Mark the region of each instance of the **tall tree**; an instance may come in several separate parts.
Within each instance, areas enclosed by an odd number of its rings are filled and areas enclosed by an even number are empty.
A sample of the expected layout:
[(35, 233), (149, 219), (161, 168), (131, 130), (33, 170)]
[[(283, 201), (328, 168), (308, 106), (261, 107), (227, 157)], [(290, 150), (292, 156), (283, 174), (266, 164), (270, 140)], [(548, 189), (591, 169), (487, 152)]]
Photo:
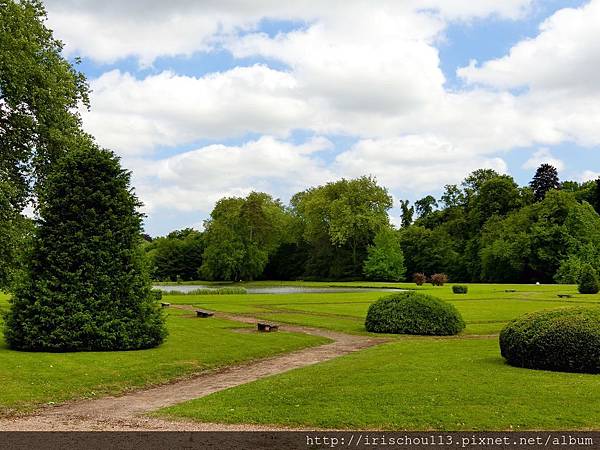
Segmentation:
[(518, 209), (521, 205), (521, 194), (517, 185), (513, 178), (507, 175), (499, 175), (486, 181), (481, 185), (477, 194), (472, 197), (470, 214), (477, 227), (495, 215), (504, 216), (513, 210)]
[(441, 198), (443, 205), (447, 208), (454, 208), (464, 205), (465, 197), (463, 193), (457, 185), (446, 185), (445, 190)]
[(26, 275), (17, 287), (5, 322), (5, 337), (8, 344), (15, 349), (43, 351), (118, 350), (154, 347), (162, 342), (166, 334), (163, 316), (151, 293), (151, 287), (141, 246), (142, 216), (137, 210), (140, 204), (130, 189), (130, 174), (121, 168), (118, 158), (110, 152), (92, 146), (73, 149), (57, 161), (47, 178), (40, 204), (40, 218)]
[(88, 86), (83, 74), (75, 69), (61, 54), (63, 44), (52, 36), (52, 31), (45, 26), (46, 13), (40, 0), (0, 0), (0, 111), (0, 173), (15, 186), (15, 208), (22, 208), (30, 187), (34, 183), (42, 183), (51, 164), (67, 151), (75, 142), (88, 138), (81, 130), (81, 123), (77, 108), (81, 105), (88, 105)]
[(467, 199), (478, 193), (484, 183), (489, 180), (495, 178), (500, 175), (498, 172), (492, 169), (477, 169), (467, 176), (462, 183), (464, 189), (465, 195)]
[(376, 234), (374, 240), (374, 244), (368, 247), (368, 256), (364, 263), (363, 271), (365, 276), (370, 279), (382, 281), (404, 281), (406, 273), (406, 268), (404, 264), (404, 257), (397, 232), (393, 229), (385, 228)]
[[(21, 213), (28, 202), (35, 198), (31, 190), (42, 185), (51, 165), (70, 148), (90, 139), (81, 129), (78, 111), (79, 106), (88, 104), (88, 86), (82, 73), (73, 68), (61, 55), (62, 43), (52, 37), (52, 31), (45, 26), (46, 15), (41, 0), (0, 0), (0, 177), (3, 215), (0, 227), (0, 241), (15, 243), (24, 237), (22, 233), (23, 218)], [(4, 246), (1, 257), (2, 272), (15, 269), (17, 253)]]
[(415, 211), (414, 206), (409, 206), (410, 203), (409, 200), (400, 200), (401, 216), (401, 224), (402, 228), (406, 228), (410, 226), (413, 222), (414, 212)]
[(226, 198), (219, 200), (211, 213), (210, 219), (205, 222), (205, 229), (204, 240), (206, 246), (204, 251), (201, 272), (203, 276), (210, 279), (229, 280), (253, 279), (261, 275), (267, 264), (269, 259), (283, 240), (288, 218), (281, 202), (264, 193), (252, 192), (245, 198)]
[(557, 169), (551, 165), (544, 163), (537, 170), (530, 184), (531, 188), (533, 189), (535, 202), (543, 200), (547, 193), (551, 190), (560, 188), (560, 182)]
[(594, 208), (599, 215), (600, 213), (600, 177), (595, 180), (592, 201), (591, 203)]
[(367, 246), (371, 243), (376, 233), (389, 225), (388, 211), (392, 206), (392, 199), (385, 188), (380, 187), (373, 177), (362, 177), (349, 180), (344, 179), (298, 193), (292, 199), (292, 211), (301, 224), (304, 239), (313, 247), (313, 254), (324, 253), (329, 263), (337, 256), (342, 256), (346, 249), (350, 258), (347, 276), (359, 276), (362, 272), (362, 263), (366, 255)]
[(186, 281), (198, 279), (198, 270), (202, 264), (202, 256), (204, 249), (204, 241), (202, 233), (193, 229), (188, 228), (181, 230), (177, 230), (170, 233), (165, 237), (157, 238), (150, 242), (144, 244), (144, 249), (151, 262), (151, 273), (154, 278), (160, 280), (169, 280), (171, 281), (182, 280)]
[(429, 195), (415, 202), (415, 207), (416, 211), (420, 218), (424, 218), (433, 212), (433, 208), (438, 206), (436, 200), (433, 196)]
[(17, 242), (16, 238), (17, 230), (17, 214), (11, 204), (11, 195), (13, 191), (13, 186), (5, 180), (0, 179), (0, 290), (5, 289), (9, 286), (14, 268), (12, 267), (17, 249)]

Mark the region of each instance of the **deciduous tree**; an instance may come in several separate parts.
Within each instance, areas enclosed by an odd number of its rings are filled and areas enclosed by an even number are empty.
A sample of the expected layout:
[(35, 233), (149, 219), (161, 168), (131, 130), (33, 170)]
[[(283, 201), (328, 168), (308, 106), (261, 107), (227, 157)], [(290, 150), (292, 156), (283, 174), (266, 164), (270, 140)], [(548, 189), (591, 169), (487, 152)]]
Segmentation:
[(397, 232), (391, 229), (382, 229), (375, 237), (374, 244), (368, 247), (368, 256), (364, 263), (364, 273), (366, 277), (373, 280), (388, 281), (404, 281), (406, 273), (406, 268), (404, 264), (404, 257)]

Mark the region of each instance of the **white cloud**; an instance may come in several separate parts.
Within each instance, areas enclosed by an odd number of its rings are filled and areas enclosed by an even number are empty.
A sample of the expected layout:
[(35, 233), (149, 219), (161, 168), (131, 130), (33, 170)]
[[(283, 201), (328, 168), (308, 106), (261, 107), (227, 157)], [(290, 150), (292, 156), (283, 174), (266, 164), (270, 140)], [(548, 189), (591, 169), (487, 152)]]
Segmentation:
[(200, 139), (215, 139), (236, 137), (252, 132), (272, 134), (285, 134), (296, 123), (305, 124), (310, 121), (310, 112), (304, 101), (295, 97), (296, 80), (287, 73), (273, 70), (261, 65), (249, 67), (240, 67), (221, 73), (214, 73), (201, 78), (188, 77), (165, 72), (139, 80), (128, 74), (116, 70), (106, 73), (91, 83), (92, 93), (91, 98), (92, 110), (83, 114), (84, 123), (87, 130), (97, 137), (102, 145), (118, 150), (122, 154), (139, 154), (160, 146), (175, 146), (192, 143)]
[(493, 15), (504, 18), (513, 19), (517, 19), (523, 17), (529, 10), (534, 0), (505, 0), (501, 1), (495, 0), (420, 0), (415, 3), (423, 8), (431, 8), (437, 11), (446, 18), (452, 20), (464, 20), (471, 19), (475, 17), (485, 17)]
[(237, 146), (212, 145), (154, 162), (128, 162), (137, 167), (136, 180), (138, 191), (149, 212), (160, 207), (187, 211), (198, 210), (208, 213), (215, 201), (224, 196), (243, 196), (254, 190), (266, 191), (272, 194), (287, 197), (300, 190), (335, 178), (334, 174), (329, 170), (317, 153), (331, 149), (331, 143), (325, 138), (315, 138), (303, 144), (295, 145), (264, 135), (260, 139)]
[(448, 142), (433, 136), (414, 135), (396, 138), (376, 140), (372, 139), (359, 141), (352, 148), (338, 156), (336, 161), (339, 172), (347, 176), (359, 176), (368, 173), (375, 176), (382, 184), (398, 191), (423, 192), (439, 189), (442, 185), (457, 183), (474, 170), (480, 168), (492, 168), (503, 174), (507, 169), (505, 162), (499, 158), (489, 158), (474, 156), (472, 152), (454, 146)]
[(545, 164), (549, 164), (555, 167), (559, 171), (563, 170), (565, 166), (563, 161), (555, 157), (548, 148), (539, 148), (522, 166), (522, 168), (527, 169), (537, 169), (540, 165)]
[[(130, 56), (138, 58), (143, 65), (151, 64), (158, 56), (189, 55), (197, 51), (209, 51), (222, 36), (256, 28), (262, 18), (311, 22), (326, 19), (344, 25), (348, 18), (370, 16), (377, 11), (381, 11), (381, 18), (405, 16), (416, 11), (426, 9), (448, 20), (462, 20), (493, 15), (509, 18), (515, 18), (521, 16), (532, 0), (480, 0), (476, 2), (468, 0), (413, 0), (405, 1), (387, 0), (379, 1), (376, 5), (366, 0), (299, 0), (292, 2), (265, 0), (254, 2), (243, 0), (171, 0), (167, 2), (158, 0), (102, 0), (45, 0), (51, 26), (55, 29), (58, 36), (66, 42), (66, 52), (89, 57), (100, 62), (111, 62)], [(400, 22), (398, 27), (405, 27), (406, 23)]]
[(600, 67), (600, 39), (598, 39), (598, 25), (600, 21), (600, 0), (593, 0), (579, 8), (566, 8), (558, 11), (539, 25), (540, 32), (535, 38), (522, 40), (510, 49), (508, 55), (479, 65), (473, 60), (469, 66), (458, 70), (459, 75), (470, 83), (479, 83), (500, 88), (528, 87), (532, 90), (559, 90), (591, 92), (596, 93), (600, 92), (600, 86), (597, 81), (597, 74)]
[[(579, 8), (566, 8), (558, 11), (541, 24), (539, 34), (534, 38), (522, 40), (512, 47), (506, 56), (479, 64), (474, 61), (467, 67), (460, 68), (456, 73), (468, 83), (488, 86), (495, 91), (506, 89), (525, 88), (524, 92), (514, 96), (514, 108), (522, 124), (531, 129), (531, 143), (553, 144), (565, 141), (571, 141), (584, 146), (600, 145), (600, 85), (597, 81), (597, 74), (600, 69), (600, 41), (598, 37), (598, 24), (600, 20), (600, 0), (593, 0)], [(513, 133), (513, 127), (506, 127), (506, 133)]]
[[(126, 57), (137, 58), (141, 65), (150, 65), (158, 57), (227, 49), (237, 58), (254, 57), (267, 62), (196, 77), (164, 72), (141, 78), (115, 69), (92, 81), (92, 111), (84, 113), (84, 125), (103, 145), (117, 150), (134, 170), (139, 193), (151, 211), (166, 208), (208, 211), (222, 195), (244, 195), (254, 188), (284, 195), (341, 176), (376, 175), (381, 183), (399, 191), (425, 192), (460, 180), (471, 170), (485, 166), (506, 172), (503, 153), (519, 147), (550, 146), (567, 141), (586, 146), (600, 145), (600, 86), (595, 79), (600, 66), (600, 43), (596, 32), (600, 17), (600, 0), (593, 0), (584, 7), (562, 9), (542, 23), (538, 36), (517, 42), (506, 56), (459, 69), (458, 74), (465, 82), (463, 89), (447, 90), (437, 48), (449, 23), (490, 16), (517, 19), (527, 14), (533, 0), (385, 0), (375, 3), (365, 0), (300, 0), (296, 2), (224, 0), (125, 1), (47, 0), (50, 23), (67, 43), (66, 53), (86, 56), (100, 62), (114, 62)], [(289, 143), (292, 130), (306, 130), (317, 136), (349, 135), (358, 143), (323, 162), (316, 152), (330, 145), (319, 140), (305, 146)], [(201, 142), (250, 140), (242, 145), (211, 145), (156, 162), (147, 157), (158, 148), (188, 146)], [(275, 35), (260, 33), (260, 22), (266, 18), (298, 23), (297, 29)], [(563, 164), (542, 147), (525, 166), (551, 161)]]
[(580, 178), (580, 182), (584, 182), (600, 179), (600, 172), (595, 172), (590, 170), (586, 170), (581, 174)]

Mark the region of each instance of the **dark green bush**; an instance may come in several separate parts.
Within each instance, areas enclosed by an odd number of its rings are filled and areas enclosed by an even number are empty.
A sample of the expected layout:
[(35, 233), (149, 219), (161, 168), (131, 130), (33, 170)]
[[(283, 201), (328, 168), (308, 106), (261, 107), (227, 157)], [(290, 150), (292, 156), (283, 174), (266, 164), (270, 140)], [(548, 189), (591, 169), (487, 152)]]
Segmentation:
[(454, 294), (467, 294), (468, 290), (468, 286), (464, 285), (455, 285), (451, 287)]
[(600, 373), (600, 307), (586, 308), (567, 308), (534, 312), (512, 321), (503, 329), (500, 335), (500, 347), (502, 356), (512, 365), (526, 368), (573, 372)]
[(40, 197), (39, 224), (35, 232), (27, 270), (15, 291), (5, 323), (5, 341), (14, 349), (37, 351), (128, 350), (158, 346), (166, 336), (163, 316), (152, 291), (141, 246), (142, 216), (137, 210), (140, 204), (130, 188), (130, 174), (120, 166), (119, 159), (112, 153), (89, 144), (73, 150), (56, 162), (46, 181)]
[(581, 294), (596, 294), (599, 292), (600, 288), (598, 277), (596, 271), (591, 265), (587, 264), (582, 267), (580, 276), (578, 289)]
[(455, 335), (464, 329), (465, 324), (460, 314), (454, 306), (435, 297), (414, 292), (403, 292), (382, 298), (370, 305), (367, 315), (365, 324), (367, 331), (381, 333), (430, 335)]

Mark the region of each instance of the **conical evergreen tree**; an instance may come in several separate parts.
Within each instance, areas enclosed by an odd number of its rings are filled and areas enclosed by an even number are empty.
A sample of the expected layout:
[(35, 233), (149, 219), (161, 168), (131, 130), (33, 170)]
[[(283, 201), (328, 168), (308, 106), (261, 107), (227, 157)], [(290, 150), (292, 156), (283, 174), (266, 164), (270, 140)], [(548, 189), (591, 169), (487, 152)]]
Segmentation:
[(597, 294), (600, 290), (600, 286), (596, 270), (591, 266), (591, 265), (587, 264), (582, 267), (580, 277), (578, 289), (581, 294)]
[(557, 169), (551, 165), (544, 163), (537, 170), (530, 184), (531, 187), (534, 193), (534, 197), (535, 201), (540, 201), (544, 199), (547, 192), (553, 189), (560, 189), (560, 183)]
[(124, 350), (154, 347), (160, 344), (166, 336), (163, 316), (150, 292), (151, 288), (140, 246), (142, 226), (142, 216), (137, 210), (140, 204), (130, 188), (130, 174), (121, 168), (119, 160), (113, 153), (90, 144), (68, 153), (57, 162), (47, 180), (40, 199), (40, 215), (27, 274), (17, 287), (5, 324), (5, 337), (8, 344), (15, 349), (43, 351)]

